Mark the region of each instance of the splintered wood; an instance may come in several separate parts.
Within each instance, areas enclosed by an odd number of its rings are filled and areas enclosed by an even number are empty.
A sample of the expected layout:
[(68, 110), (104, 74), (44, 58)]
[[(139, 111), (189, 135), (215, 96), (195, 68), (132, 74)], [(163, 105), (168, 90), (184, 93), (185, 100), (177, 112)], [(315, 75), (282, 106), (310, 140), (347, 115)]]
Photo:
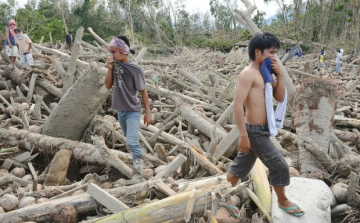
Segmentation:
[[(9, 59), (5, 52), (1, 51), (0, 110), (0, 195), (0, 222), (21, 222), (25, 221), (46, 222), (53, 221), (54, 216), (71, 211), (74, 217), (69, 222), (204, 222), (223, 222), (223, 212), (219, 205), (231, 200), (239, 200), (234, 204), (243, 214), (239, 220), (229, 215), (227, 222), (251, 222), (251, 218), (258, 222), (271, 222), (271, 193), (266, 171), (259, 160), (245, 181), (233, 188), (226, 180), (226, 173), (237, 153), (240, 136), (233, 115), (235, 91), (238, 74), (247, 66), (249, 59), (246, 48), (237, 47), (228, 53), (203, 49), (175, 48), (170, 56), (149, 54), (146, 47), (134, 46), (140, 53), (129, 58), (143, 67), (149, 93), (152, 124), (146, 127), (142, 120), (138, 136), (143, 150), (144, 166), (143, 172), (144, 180), (133, 185), (125, 186), (132, 177), (133, 158), (123, 131), (117, 121), (117, 111), (111, 109), (111, 92), (104, 87), (104, 79), (107, 72), (105, 61), (109, 55), (108, 44), (89, 27), (87, 31), (97, 40), (92, 44), (81, 40), (84, 30), (81, 26), (77, 32), (74, 46), (71, 53), (59, 43), (51, 49), (47, 43), (34, 44), (35, 69), (23, 73), (18, 60), (14, 69), (9, 68)], [(346, 210), (359, 199), (359, 178), (360, 109), (358, 105), (360, 98), (358, 78), (358, 58), (349, 58), (349, 64), (343, 62), (340, 76), (334, 73), (334, 62), (329, 61), (325, 68), (317, 69), (315, 65), (316, 53), (305, 54), (301, 60), (294, 58), (283, 65), (286, 72), (286, 84), (289, 93), (302, 89), (307, 77), (334, 82), (337, 87), (335, 116), (330, 117), (326, 144), (316, 141), (316, 134), (322, 134), (321, 126), (313, 125), (303, 134), (304, 128), (296, 120), (310, 120), (304, 113), (304, 104), (316, 111), (317, 105), (309, 104), (306, 90), (295, 111), (291, 106), (293, 101), (289, 99), (285, 127), (273, 141), (292, 169), (303, 176), (325, 180), (335, 185), (340, 182), (350, 184), (348, 193)], [(305, 152), (317, 164), (306, 169), (300, 168), (303, 161), (299, 151)], [(334, 208), (337, 217), (342, 215), (343, 206)], [(252, 13), (236, 11), (236, 17), (243, 13), (247, 17)], [(295, 114), (303, 115), (302, 119), (293, 119)], [(256, 33), (257, 29), (250, 25), (249, 29)]]

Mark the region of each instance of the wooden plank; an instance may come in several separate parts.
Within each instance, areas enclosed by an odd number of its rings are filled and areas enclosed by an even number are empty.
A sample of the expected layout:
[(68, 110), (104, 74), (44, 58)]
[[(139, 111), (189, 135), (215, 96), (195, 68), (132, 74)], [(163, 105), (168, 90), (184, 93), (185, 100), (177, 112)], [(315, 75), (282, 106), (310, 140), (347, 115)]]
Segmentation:
[(96, 185), (92, 183), (90, 183), (86, 192), (97, 201), (103, 205), (107, 208), (114, 213), (117, 213), (125, 210), (130, 209), (127, 205), (123, 203), (119, 200), (107, 192)]
[(153, 149), (148, 142), (142, 133), (139, 131), (138, 134), (141, 140), (146, 146), (153, 155), (154, 151)]
[(38, 177), (36, 172), (31, 162), (28, 162), (28, 165), (31, 172), (33, 176), (34, 180), (37, 180)]
[(15, 161), (22, 162), (26, 161), (27, 159), (31, 157), (30, 153), (28, 151), (26, 152), (25, 152), (13, 158)]
[(173, 190), (166, 184), (162, 181), (159, 181), (155, 183), (156, 188), (163, 192), (169, 196), (172, 196), (178, 194)]

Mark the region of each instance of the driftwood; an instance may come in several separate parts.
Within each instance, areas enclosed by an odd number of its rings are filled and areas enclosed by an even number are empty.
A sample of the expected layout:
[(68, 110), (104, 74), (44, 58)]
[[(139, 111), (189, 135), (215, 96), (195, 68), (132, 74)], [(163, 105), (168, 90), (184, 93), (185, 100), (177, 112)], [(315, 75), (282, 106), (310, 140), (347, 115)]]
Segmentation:
[[(52, 222), (50, 209), (62, 203), (73, 205), (82, 216), (109, 213), (102, 205), (115, 212), (120, 210), (109, 205), (121, 202), (121, 206), (132, 208), (108, 218), (120, 217), (124, 221), (170, 222), (174, 221), (203, 222), (204, 210), (211, 210), (215, 217), (219, 199), (224, 203), (229, 193), (239, 196), (241, 204), (255, 221), (261, 222), (263, 218), (254, 215), (254, 207), (248, 205), (248, 199), (252, 198), (270, 222), (269, 189), (264, 168), (256, 164), (250, 175), (254, 186), (240, 192), (243, 185), (237, 188), (229, 188), (224, 172), (228, 169), (236, 152), (240, 135), (233, 117), (233, 103), (236, 78), (249, 61), (245, 48), (233, 49), (229, 54), (202, 49), (177, 48), (171, 56), (160, 56), (155, 60), (147, 58), (147, 47), (143, 47), (137, 55), (129, 55), (131, 59), (144, 67), (153, 125), (145, 126), (142, 120), (139, 137), (143, 150), (145, 181), (131, 186), (124, 186), (127, 178), (131, 177), (132, 156), (128, 149), (126, 137), (115, 118), (117, 113), (110, 108), (111, 98), (103, 85), (103, 79), (107, 72), (105, 61), (108, 55), (108, 44), (89, 27), (96, 41), (93, 45), (80, 40), (81, 35), (76, 35), (77, 39), (72, 52), (64, 50), (62, 44), (57, 41), (56, 49), (44, 47), (52, 44), (33, 44), (40, 51), (32, 55), (41, 62), (37, 66), (42, 67), (23, 74), (24, 81), (17, 85), (10, 76), (0, 71), (5, 80), (0, 80), (0, 159), (6, 160), (3, 165), (10, 171), (15, 167), (24, 167), (27, 175), (24, 179), (6, 173), (0, 175), (1, 194), (14, 193), (19, 201), (24, 196), (39, 200), (46, 197), (52, 199), (45, 205), (37, 204), (0, 215), (0, 221), (20, 222), (25, 221)], [(299, 111), (290, 107), (287, 115), (292, 114), (293, 120), (286, 116), (285, 130), (279, 130), (279, 135), (270, 139), (292, 165), (298, 165), (299, 151), (309, 151), (309, 157), (318, 164), (318, 168), (309, 168), (309, 172), (317, 171), (329, 182), (348, 182), (348, 176), (352, 186), (350, 198), (356, 201), (359, 187), (353, 174), (358, 172), (360, 159), (357, 150), (359, 134), (357, 121), (360, 117), (358, 85), (355, 77), (359, 67), (343, 65), (342, 77), (331, 76), (344, 91), (340, 92), (341, 97), (336, 99), (332, 108), (338, 107), (333, 123), (329, 120), (329, 141), (315, 135), (312, 141), (307, 139), (305, 130), (301, 128), (300, 113), (307, 122), (310, 116), (304, 115), (304, 106), (298, 105)], [(294, 85), (303, 86), (306, 81), (303, 75), (310, 76), (304, 68), (313, 76), (319, 76), (319, 72), (311, 68), (312, 61), (317, 55), (305, 55), (305, 60), (290, 60), (285, 64), (291, 77), (284, 70), (284, 76), (289, 95), (295, 90)], [(251, 20), (251, 14), (254, 8), (248, 1), (244, 0), (248, 10), (241, 12), (235, 9), (234, 16), (251, 29), (251, 35), (260, 31)], [(67, 158), (68, 163), (82, 166), (78, 174), (55, 165), (57, 158), (52, 156), (60, 151), (73, 154)], [(19, 150), (31, 154), (37, 151), (46, 163), (39, 165), (35, 159), (23, 161), (12, 161)], [(61, 175), (61, 185), (42, 188), (46, 177)], [(321, 132), (317, 123), (325, 115), (313, 116), (313, 123), (306, 124), (312, 131)], [(322, 70), (322, 79), (326, 80), (331, 74), (331, 67)], [(81, 192), (85, 190), (90, 184), (96, 189), (89, 192), (93, 197)], [(103, 221), (99, 215), (87, 222)], [(344, 213), (344, 208), (339, 207), (333, 213)], [(189, 194), (184, 200), (178, 199), (185, 193)], [(36, 130), (56, 137), (35, 133)], [(70, 76), (78, 80), (72, 85)], [(156, 215), (165, 210), (168, 214)], [(289, 100), (289, 104), (300, 100)], [(63, 177), (68, 176), (71, 184)], [(7, 65), (0, 65), (4, 70)], [(16, 130), (23, 128), (30, 131)], [(198, 203), (202, 198), (204, 203)]]
[(76, 35), (73, 47), (72, 46), (72, 51), (69, 65), (64, 79), (63, 90), (62, 88), (63, 96), (73, 84), (74, 82), (74, 74), (76, 67), (77, 63), (75, 62), (77, 61), (79, 57), (80, 51), (81, 42), (84, 30), (84, 28), (83, 27), (79, 27), (76, 33)]
[[(104, 82), (100, 69), (96, 63), (92, 62), (86, 74), (79, 79), (77, 81), (62, 98), (58, 105), (47, 120), (42, 130), (42, 134), (76, 140), (80, 140), (86, 128), (106, 99), (108, 95), (108, 91), (103, 84)], [(80, 106), (81, 110), (81, 113), (77, 112)], [(93, 97), (94, 94), (98, 97)]]

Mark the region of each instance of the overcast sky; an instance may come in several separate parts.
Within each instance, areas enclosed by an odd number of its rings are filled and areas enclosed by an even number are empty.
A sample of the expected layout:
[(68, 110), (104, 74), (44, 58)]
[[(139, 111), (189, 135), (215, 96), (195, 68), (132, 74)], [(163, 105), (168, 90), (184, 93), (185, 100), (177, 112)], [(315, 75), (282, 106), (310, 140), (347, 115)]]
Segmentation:
[[(276, 14), (279, 8), (277, 4), (273, 1), (273, 2), (269, 4), (265, 4), (262, 0), (250, 0), (253, 4), (255, 1), (255, 4), (258, 8), (260, 11), (264, 11), (267, 13), (266, 14), (265, 18), (269, 18)], [(192, 12), (195, 11), (195, 12), (199, 11), (203, 12), (210, 11), (209, 0), (186, 0), (187, 2), (186, 6), (188, 10)], [(27, 3), (27, 0), (17, 0), (20, 6), (22, 6)], [(239, 4), (239, 9), (241, 9), (245, 8), (242, 2), (239, 0), (238, 6)], [(292, 2), (292, 0), (285, 0), (285, 4), (286, 2), (288, 4)], [(6, 2), (6, 0), (0, 0), (0, 2)]]

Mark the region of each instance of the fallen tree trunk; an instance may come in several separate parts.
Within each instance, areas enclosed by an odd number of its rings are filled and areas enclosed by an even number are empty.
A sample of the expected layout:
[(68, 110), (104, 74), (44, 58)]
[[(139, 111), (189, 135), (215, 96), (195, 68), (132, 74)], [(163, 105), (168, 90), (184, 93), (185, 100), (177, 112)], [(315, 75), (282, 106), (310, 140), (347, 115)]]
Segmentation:
[(142, 207), (137, 208), (133, 208), (111, 216), (101, 219), (95, 223), (116, 222), (135, 222), (139, 223), (144, 222), (149, 222), (154, 223), (161, 222), (182, 217), (185, 215), (185, 210), (188, 202), (190, 198), (193, 193), (196, 198), (195, 204), (193, 210), (192, 208), (192, 213), (196, 213), (203, 212), (205, 208), (210, 209), (212, 205), (212, 199), (211, 194), (207, 191), (198, 190), (193, 192), (184, 192), (153, 203)]
[(51, 220), (50, 214), (53, 209), (59, 204), (67, 204), (72, 206), (76, 208), (78, 214), (89, 212), (94, 210), (98, 207), (98, 203), (89, 195), (85, 193), (76, 195), (62, 198), (61, 198), (42, 203), (29, 206), (2, 214), (0, 214), (0, 222), (24, 222), (28, 221), (45, 222), (50, 222)]
[[(71, 150), (73, 153), (73, 157), (78, 160), (90, 163), (99, 164), (107, 164), (105, 159), (101, 155), (98, 151), (97, 147), (94, 145), (62, 138), (57, 138), (49, 136), (45, 136), (40, 134), (34, 133), (24, 130), (10, 130), (0, 129), (0, 139), (3, 144), (12, 147), (17, 145), (20, 149), (24, 149), (30, 151), (35, 147), (35, 151), (43, 153), (51, 153), (51, 154), (55, 151), (63, 149)], [(124, 153), (120, 151), (116, 150), (110, 150), (112, 154), (113, 154), (119, 157), (124, 157)]]
[(199, 149), (192, 145), (190, 149), (191, 153), (195, 158), (201, 167), (205, 170), (211, 175), (213, 175), (222, 174), (223, 172), (216, 166), (207, 159), (204, 155), (199, 153)]
[(177, 72), (181, 74), (181, 75), (185, 77), (193, 83), (193, 84), (198, 86), (202, 88), (204, 87), (204, 84), (201, 82), (193, 75), (182, 69), (177, 69)]
[[(159, 87), (159, 89), (158, 87), (161, 96), (172, 99), (175, 96), (187, 103), (201, 105), (205, 110), (209, 110), (214, 112), (215, 113), (222, 113), (223, 111), (222, 109), (216, 106), (207, 104), (207, 103), (201, 101), (185, 95), (178, 92), (176, 92)], [(149, 84), (147, 84), (147, 90), (152, 93), (157, 95), (158, 93), (156, 86)]]
[(42, 134), (46, 135), (74, 140), (81, 140), (82, 137), (85, 130), (92, 119), (97, 113), (104, 103), (108, 96), (109, 92), (104, 85), (104, 78), (101, 74), (101, 70), (95, 62), (91, 62), (90, 66), (85, 74), (81, 76), (62, 98), (45, 123), (42, 129)]
[[(186, 119), (186, 121), (210, 138), (212, 134), (212, 130), (214, 125), (209, 122), (196, 113), (195, 111), (188, 106), (184, 105), (180, 105), (182, 106), (179, 106), (181, 116)], [(216, 133), (218, 134), (219, 140), (222, 140), (227, 134), (226, 132), (216, 127)]]
[(61, 90), (56, 87), (49, 82), (49, 81), (42, 79), (37, 79), (36, 82), (37, 86), (38, 85), (53, 95), (58, 98), (61, 98), (62, 97), (61, 92)]
[(64, 79), (62, 91), (63, 96), (73, 84), (74, 82), (74, 75), (76, 68), (77, 62), (75, 62), (79, 59), (80, 49), (81, 43), (84, 30), (84, 28), (83, 27), (79, 27), (76, 32), (76, 35), (73, 47), (72, 48), (71, 58), (70, 59), (68, 69)]
[[(317, 143), (323, 152), (328, 151), (332, 126), (332, 121), (335, 114), (335, 89), (334, 85), (319, 78), (320, 79), (309, 79), (304, 83), (302, 88), (298, 90), (293, 103), (293, 121), (296, 132), (299, 139), (305, 140), (309, 138), (317, 142)], [(299, 160), (300, 172), (306, 176), (313, 168), (322, 169), (322, 167), (312, 155), (300, 145), (299, 148)]]
[[(70, 62), (71, 60), (71, 56), (60, 51), (55, 49), (51, 49), (43, 46), (37, 45), (39, 44), (34, 44), (34, 46), (43, 51), (47, 53), (48, 53), (60, 56), (63, 60)], [(77, 60), (77, 66), (78, 66), (85, 69), (89, 67), (89, 63), (82, 61), (78, 59)], [(104, 68), (104, 75), (106, 74), (107, 70), (107, 69)]]
[(15, 66), (13, 70), (8, 66), (5, 66), (3, 76), (10, 79), (15, 83), (20, 86), (24, 83), (26, 82), (27, 78), (27, 74), (25, 73), (21, 70), (16, 67)]
[(342, 177), (347, 177), (351, 172), (351, 167), (345, 162), (337, 162), (333, 161), (327, 153), (323, 151), (323, 149), (319, 147), (315, 141), (310, 138), (304, 140), (304, 143), (301, 143), (304, 148), (311, 153), (318, 162), (323, 166), (326, 171), (332, 174), (336, 174), (341, 176)]
[(92, 36), (99, 42), (108, 50), (109, 46), (110, 45), (106, 42), (100, 37), (95, 33), (91, 27), (88, 27), (87, 29)]

